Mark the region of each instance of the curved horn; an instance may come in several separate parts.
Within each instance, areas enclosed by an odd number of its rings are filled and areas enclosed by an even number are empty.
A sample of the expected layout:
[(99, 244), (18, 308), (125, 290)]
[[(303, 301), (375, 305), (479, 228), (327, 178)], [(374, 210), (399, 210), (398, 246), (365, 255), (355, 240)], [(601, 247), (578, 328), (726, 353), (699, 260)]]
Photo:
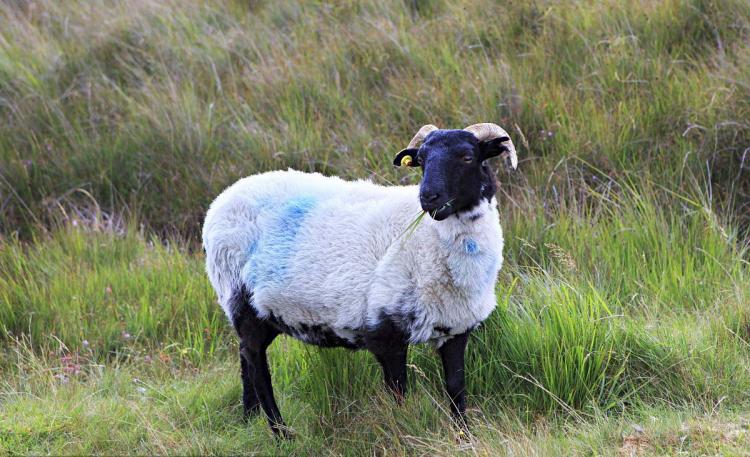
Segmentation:
[(504, 129), (497, 125), (492, 123), (479, 123), (467, 127), (463, 130), (470, 132), (476, 136), (479, 141), (486, 141), (494, 138), (505, 137), (509, 139), (502, 143), (507, 147), (512, 167), (516, 170), (518, 161), (515, 148), (508, 134)]
[(412, 139), (408, 145), (407, 149), (415, 148), (424, 140), (427, 135), (433, 131), (438, 130), (438, 128), (432, 124), (428, 124), (423, 126)]

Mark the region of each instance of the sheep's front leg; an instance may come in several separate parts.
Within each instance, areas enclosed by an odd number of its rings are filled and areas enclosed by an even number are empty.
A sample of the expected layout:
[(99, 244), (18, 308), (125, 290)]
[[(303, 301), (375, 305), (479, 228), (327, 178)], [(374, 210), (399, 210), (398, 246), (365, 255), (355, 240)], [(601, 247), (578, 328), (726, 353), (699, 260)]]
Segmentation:
[(398, 403), (402, 402), (407, 390), (407, 374), (406, 367), (408, 347), (408, 337), (391, 319), (386, 319), (368, 333), (365, 338), (366, 348), (373, 353), (382, 368), (386, 385), (393, 393)]
[(459, 421), (459, 425), (465, 426), (465, 412), (466, 408), (465, 391), (465, 363), (464, 358), (469, 332), (465, 332), (446, 341), (438, 350), (441, 357), (444, 372), (446, 389), (451, 403), (451, 410), (455, 418)]
[(392, 353), (378, 354), (374, 354), (382, 368), (386, 385), (393, 393), (397, 403), (401, 404), (406, 394), (407, 373), (406, 368), (407, 350), (408, 346), (404, 344), (403, 348)]
[(260, 404), (251, 375), (250, 368), (244, 356), (240, 352), (241, 376), (243, 387), (243, 409), (245, 418), (248, 419), (260, 410)]

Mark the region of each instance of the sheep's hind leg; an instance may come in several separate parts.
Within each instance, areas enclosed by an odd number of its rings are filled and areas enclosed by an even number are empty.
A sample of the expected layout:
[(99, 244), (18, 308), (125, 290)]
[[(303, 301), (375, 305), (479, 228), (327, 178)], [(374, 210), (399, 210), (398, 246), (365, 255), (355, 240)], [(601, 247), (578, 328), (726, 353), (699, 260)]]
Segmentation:
[(274, 432), (283, 437), (289, 437), (288, 431), (275, 400), (267, 358), (266, 349), (279, 332), (260, 320), (256, 320), (256, 325), (249, 325), (246, 331), (241, 331), (240, 336), (241, 340), (240, 350), (248, 368), (247, 375), (253, 386), (258, 400), (268, 419), (269, 424)]
[(280, 332), (264, 320), (259, 318), (252, 305), (252, 295), (243, 288), (235, 293), (234, 316), (234, 325), (240, 339), (240, 350), (243, 385), (243, 404), (246, 413), (251, 413), (260, 406), (264, 411), (273, 430), (278, 436), (290, 437), (274, 397), (266, 351), (268, 347)]

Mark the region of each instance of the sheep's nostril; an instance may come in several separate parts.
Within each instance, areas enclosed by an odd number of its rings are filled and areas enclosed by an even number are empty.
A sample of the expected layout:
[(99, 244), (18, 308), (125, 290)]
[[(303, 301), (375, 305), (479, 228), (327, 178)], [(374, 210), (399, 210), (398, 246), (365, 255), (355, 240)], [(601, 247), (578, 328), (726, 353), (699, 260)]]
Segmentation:
[(441, 206), (440, 202), (442, 197), (439, 193), (427, 192), (425, 193), (420, 193), (420, 200), (421, 206), (424, 211), (431, 212), (437, 210)]
[(420, 199), (421, 199), (423, 203), (432, 203), (437, 200), (441, 196), (437, 193), (424, 193), (420, 195)]

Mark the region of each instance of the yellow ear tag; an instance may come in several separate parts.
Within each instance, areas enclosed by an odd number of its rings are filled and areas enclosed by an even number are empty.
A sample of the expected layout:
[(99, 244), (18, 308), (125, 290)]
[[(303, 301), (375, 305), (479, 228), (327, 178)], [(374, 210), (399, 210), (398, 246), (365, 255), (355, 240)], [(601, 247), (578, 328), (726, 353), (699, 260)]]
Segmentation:
[(407, 155), (402, 158), (400, 163), (402, 167), (403, 166), (409, 166), (411, 165), (413, 161), (412, 156), (408, 155)]

